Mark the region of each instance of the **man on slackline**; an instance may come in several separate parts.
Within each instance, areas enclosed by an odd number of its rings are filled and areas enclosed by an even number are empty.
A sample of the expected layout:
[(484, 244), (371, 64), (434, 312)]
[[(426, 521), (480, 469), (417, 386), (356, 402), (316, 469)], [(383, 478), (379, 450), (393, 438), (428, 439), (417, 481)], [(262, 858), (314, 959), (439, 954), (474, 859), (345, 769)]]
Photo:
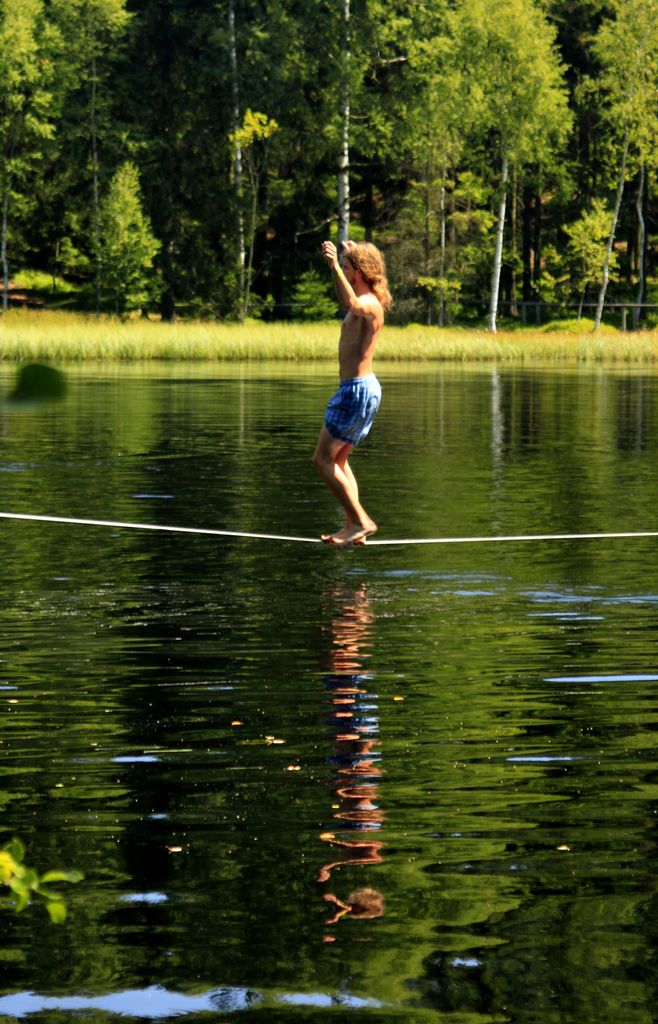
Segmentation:
[(384, 314), (392, 302), (387, 281), (384, 259), (380, 251), (371, 243), (343, 242), (343, 270), (339, 265), (336, 245), (326, 240), (322, 246), (322, 253), (331, 271), (338, 301), (347, 314), (342, 323), (339, 345), (340, 387), (329, 403), (313, 458), (314, 465), (344, 509), (346, 520), (345, 527), (337, 533), (322, 535), (322, 540), (329, 545), (340, 547), (365, 544), (367, 537), (375, 533), (378, 527), (360, 503), (357, 483), (348, 461), (352, 449), (369, 434), (381, 397), (381, 387), (371, 368), (376, 342), (384, 323)]

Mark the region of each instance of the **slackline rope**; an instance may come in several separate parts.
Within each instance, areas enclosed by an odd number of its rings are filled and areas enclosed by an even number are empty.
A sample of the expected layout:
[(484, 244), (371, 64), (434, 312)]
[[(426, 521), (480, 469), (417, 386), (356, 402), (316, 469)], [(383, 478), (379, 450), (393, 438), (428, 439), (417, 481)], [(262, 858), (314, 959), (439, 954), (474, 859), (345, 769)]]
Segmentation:
[[(202, 528), (187, 527), (105, 520), (0, 512), (0, 518), (8, 519), (127, 529), (233, 537), (308, 543), (322, 543), (320, 538)], [(397, 539), (368, 539), (367, 546), (435, 544), (449, 544), (519, 542), (535, 541), (636, 538), (658, 537), (658, 531), (643, 531), (641, 532), (621, 532), (546, 534), (499, 536), (423, 538)]]
[(311, 543), (321, 542), (319, 538), (315, 538), (259, 533), (202, 528), (198, 528), (125, 522), (121, 521), (86, 519), (78, 518), (22, 514), (0, 512), (0, 518), (71, 524), (76, 525), (95, 526), (152, 531), (159, 531), (194, 534), (250, 538)]

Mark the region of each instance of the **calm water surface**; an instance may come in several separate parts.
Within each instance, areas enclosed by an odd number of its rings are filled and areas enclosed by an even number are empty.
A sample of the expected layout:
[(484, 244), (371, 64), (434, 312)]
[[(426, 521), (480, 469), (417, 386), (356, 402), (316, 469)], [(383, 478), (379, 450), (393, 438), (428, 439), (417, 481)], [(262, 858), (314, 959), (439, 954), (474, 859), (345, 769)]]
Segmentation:
[[(0, 843), (20, 835), (33, 866), (81, 868), (86, 880), (68, 890), (69, 918), (56, 928), (37, 904), (18, 916), (0, 900), (0, 1023), (274, 1021), (604, 1022), (655, 1021), (658, 839), (658, 567), (656, 539), (493, 545), (377, 547), (338, 553), (322, 546), (2, 521), (0, 525)], [(158, 367), (70, 371), (67, 397), (57, 405), (0, 411), (0, 510), (314, 536), (341, 523), (333, 501), (311, 470), (310, 457), (334, 375), (315, 369)], [(380, 524), (382, 538), (657, 529), (658, 377), (644, 373), (429, 369), (421, 372), (381, 367), (385, 398), (373, 434), (353, 460), (367, 508)], [(7, 392), (13, 375), (3, 370), (0, 385)]]

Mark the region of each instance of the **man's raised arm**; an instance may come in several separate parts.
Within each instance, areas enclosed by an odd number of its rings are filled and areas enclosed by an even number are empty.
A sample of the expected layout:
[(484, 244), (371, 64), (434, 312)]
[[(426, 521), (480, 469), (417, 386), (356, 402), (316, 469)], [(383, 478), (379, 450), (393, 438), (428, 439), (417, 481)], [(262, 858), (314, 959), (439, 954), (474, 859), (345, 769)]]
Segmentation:
[[(325, 241), (322, 245), (322, 253), (331, 270), (335, 291), (341, 307), (357, 316), (372, 320), (375, 314), (367, 300), (357, 295), (345, 276), (339, 264), (337, 250), (333, 242)], [(344, 244), (346, 254), (349, 258), (350, 243)]]

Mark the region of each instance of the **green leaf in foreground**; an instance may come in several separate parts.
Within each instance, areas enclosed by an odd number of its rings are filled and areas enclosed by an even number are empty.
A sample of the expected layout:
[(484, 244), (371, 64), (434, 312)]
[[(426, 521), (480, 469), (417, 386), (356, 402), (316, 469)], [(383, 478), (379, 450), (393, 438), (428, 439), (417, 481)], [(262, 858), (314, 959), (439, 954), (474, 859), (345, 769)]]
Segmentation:
[(7, 886), (13, 895), (14, 908), (17, 913), (22, 912), (31, 902), (33, 896), (37, 896), (44, 904), (52, 922), (56, 924), (61, 923), (65, 920), (67, 912), (65, 900), (61, 895), (45, 887), (52, 882), (64, 882), (75, 884), (83, 879), (83, 873), (77, 870), (50, 870), (40, 876), (37, 871), (24, 865), (25, 848), (21, 841), (14, 838), (0, 849), (0, 884)]

